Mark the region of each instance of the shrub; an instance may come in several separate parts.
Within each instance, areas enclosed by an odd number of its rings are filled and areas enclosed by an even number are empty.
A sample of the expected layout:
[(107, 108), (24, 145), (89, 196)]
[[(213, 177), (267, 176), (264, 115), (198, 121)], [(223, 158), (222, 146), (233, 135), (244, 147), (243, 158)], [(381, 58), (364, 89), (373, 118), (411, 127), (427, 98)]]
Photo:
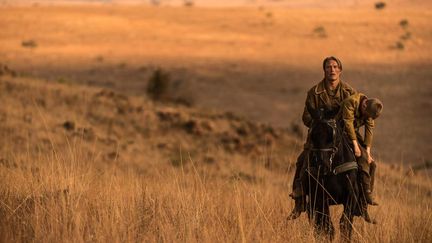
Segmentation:
[(191, 0), (184, 0), (184, 6), (187, 7), (193, 7), (194, 6), (194, 2)]
[(317, 27), (313, 30), (313, 32), (314, 34), (321, 38), (326, 38), (327, 36), (326, 30), (323, 26), (319, 26)]
[(409, 40), (411, 37), (411, 32), (408, 32), (404, 33), (404, 34), (400, 36), (400, 39), (403, 41)]
[(375, 9), (380, 10), (385, 8), (386, 7), (386, 3), (384, 2), (376, 2), (375, 5)]
[(407, 19), (402, 19), (399, 23), (399, 25), (403, 28), (404, 28), (408, 27), (409, 23)]
[(36, 48), (37, 46), (37, 45), (36, 41), (32, 40), (24, 40), (26, 41), (22, 41), (21, 45), (24, 47), (29, 48)]
[(402, 50), (406, 47), (405, 46), (402, 42), (398, 41), (397, 41), (395, 45), (395, 48), (401, 50)]
[(153, 73), (149, 80), (147, 87), (147, 92), (148, 96), (154, 100), (162, 101), (168, 99), (168, 90), (171, 79), (168, 73), (159, 68), (153, 72)]
[(159, 6), (160, 4), (160, 0), (151, 0), (150, 3), (154, 6)]

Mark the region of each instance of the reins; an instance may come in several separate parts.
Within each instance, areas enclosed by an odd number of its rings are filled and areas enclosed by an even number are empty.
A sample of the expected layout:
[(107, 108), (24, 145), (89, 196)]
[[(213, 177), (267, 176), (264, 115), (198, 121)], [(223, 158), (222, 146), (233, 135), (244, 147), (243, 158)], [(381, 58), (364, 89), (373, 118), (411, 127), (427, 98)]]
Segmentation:
[(341, 145), (343, 139), (341, 136), (338, 140), (336, 135), (336, 133), (340, 128), (337, 127), (337, 124), (335, 119), (328, 119), (324, 120), (319, 121), (323, 123), (324, 123), (330, 127), (332, 128), (333, 138), (333, 145), (329, 148), (310, 148), (310, 151), (315, 152), (331, 152), (329, 161), (330, 167), (330, 172), (334, 174), (335, 175), (351, 170), (356, 169), (358, 169), (358, 165), (356, 161), (350, 162), (346, 162), (333, 168), (333, 159), (338, 150), (338, 149)]

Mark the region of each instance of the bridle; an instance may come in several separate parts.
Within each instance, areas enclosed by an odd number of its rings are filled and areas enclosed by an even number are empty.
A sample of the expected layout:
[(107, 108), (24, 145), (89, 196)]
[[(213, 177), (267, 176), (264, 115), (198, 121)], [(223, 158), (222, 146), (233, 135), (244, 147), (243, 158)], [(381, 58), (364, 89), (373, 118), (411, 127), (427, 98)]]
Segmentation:
[[(333, 164), (333, 159), (336, 153), (341, 142), (341, 139), (339, 139), (339, 143), (335, 140), (338, 140), (336, 134), (337, 136), (337, 121), (334, 119), (322, 119), (318, 120), (318, 123), (322, 123), (326, 125), (332, 129), (332, 144), (330, 147), (326, 148), (316, 148), (312, 147), (309, 151), (316, 152), (330, 152), (329, 165), (330, 169), (334, 174), (334, 170), (332, 170)], [(309, 133), (309, 137), (310, 136), (314, 126), (315, 121), (312, 125), (312, 129), (310, 129)]]

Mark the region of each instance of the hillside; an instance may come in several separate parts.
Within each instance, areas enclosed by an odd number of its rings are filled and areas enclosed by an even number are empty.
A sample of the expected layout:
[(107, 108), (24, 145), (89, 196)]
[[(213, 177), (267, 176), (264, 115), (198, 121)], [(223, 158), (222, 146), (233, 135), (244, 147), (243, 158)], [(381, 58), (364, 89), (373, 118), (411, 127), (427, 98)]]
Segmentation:
[[(432, 185), (429, 155), (431, 151), (432, 95), (432, 24), (431, 0), (388, 0), (385, 8), (377, 9), (374, 1), (331, 1), (318, 0), (194, 1), (194, 6), (184, 7), (183, 1), (167, 0), (156, 6), (145, 1), (73, 1), (0, 0), (0, 175), (0, 242), (296, 242), (317, 242), (305, 215), (294, 221), (285, 221), (294, 204), (290, 197), (294, 161), (303, 145), (306, 130), (300, 120), (307, 90), (323, 78), (321, 62), (328, 55), (338, 56), (343, 62), (343, 79), (368, 96), (379, 97), (384, 103), (384, 114), (376, 121), (373, 154), (379, 166), (375, 194), (380, 206), (370, 208), (370, 213), (380, 224), (371, 226), (358, 217), (354, 223), (354, 242), (432, 242)], [(166, 88), (159, 97), (147, 90), (158, 73), (164, 77)], [(332, 207), (331, 212), (336, 229), (342, 207)]]
[[(228, 113), (211, 112), (176, 104), (155, 103), (144, 98), (119, 94), (111, 90), (68, 84), (58, 84), (36, 79), (3, 75), (0, 79), (1, 102), (0, 119), (1, 148), (0, 171), (0, 229), (1, 241), (107, 241), (198, 241), (202, 242), (227, 241), (269, 241), (276, 242), (313, 240), (313, 234), (305, 216), (295, 221), (284, 221), (293, 205), (288, 196), (292, 175), (292, 163), (300, 148), (294, 132), (252, 122)], [(428, 242), (432, 237), (431, 211), (428, 206), (432, 196), (432, 182), (430, 178), (407, 173), (405, 168), (379, 163), (376, 194), (382, 206), (370, 209), (371, 213), (381, 223), (376, 226), (366, 224), (360, 219), (355, 219), (355, 241), (390, 242)], [(331, 209), (335, 225), (341, 211), (340, 206)]]
[(18, 72), (26, 75), (50, 80), (54, 82), (78, 83), (111, 89), (126, 94), (145, 96), (147, 80), (157, 66), (169, 73), (176, 84), (175, 95), (187, 100), (196, 107), (232, 112), (253, 120), (279, 127), (303, 126), (300, 119), (307, 90), (322, 79), (321, 62), (325, 56), (336, 55), (341, 59), (344, 65), (343, 79), (360, 91), (372, 97), (378, 97), (385, 103), (385, 111), (378, 121), (373, 151), (376, 157), (389, 162), (416, 165), (429, 161), (428, 155), (432, 149), (428, 141), (432, 130), (426, 129), (432, 121), (431, 89), (431, 64), (432, 28), (429, 21), (432, 17), (432, 12), (421, 3), (407, 6), (408, 1), (398, 1), (406, 4), (401, 6), (388, 2), (386, 9), (376, 10), (373, 6), (358, 8), (345, 7), (337, 8), (269, 8), (265, 7), (245, 8), (183, 8), (117, 5), (27, 6), (18, 7), (6, 6), (0, 8), (0, 20), (3, 28), (0, 34), (0, 61)]
[[(246, 164), (252, 165), (259, 162), (266, 163), (267, 167), (282, 172), (286, 171), (301, 146), (299, 141), (289, 130), (273, 128), (269, 125), (252, 122), (229, 113), (211, 112), (174, 104), (155, 103), (143, 98), (126, 96), (107, 89), (90, 88), (85, 86), (53, 84), (29, 78), (11, 77), (1, 77), (1, 100), (3, 105), (0, 112), (2, 120), (1, 132), (2, 136), (0, 144), (3, 161), (14, 161), (17, 155), (35, 156), (50, 153), (66, 153), (77, 145), (85, 157), (80, 159), (90, 160), (100, 163), (113, 163), (121, 168), (135, 167), (144, 173), (169, 166), (179, 166), (189, 164), (191, 160), (225, 171), (219, 175), (230, 176), (236, 174), (236, 167)], [(243, 170), (244, 175), (250, 173)]]

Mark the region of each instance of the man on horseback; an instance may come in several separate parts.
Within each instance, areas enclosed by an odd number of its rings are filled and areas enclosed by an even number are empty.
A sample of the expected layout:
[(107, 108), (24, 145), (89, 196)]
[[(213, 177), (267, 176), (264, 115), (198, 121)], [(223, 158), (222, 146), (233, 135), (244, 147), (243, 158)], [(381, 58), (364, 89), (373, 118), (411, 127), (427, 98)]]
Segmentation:
[[(358, 93), (351, 96), (342, 102), (340, 110), (335, 119), (342, 119), (344, 124), (345, 132), (352, 143), (352, 147), (356, 157), (360, 170), (359, 172), (361, 184), (366, 202), (371, 205), (378, 205), (373, 199), (372, 195), (374, 180), (374, 176), (376, 165), (371, 155), (371, 146), (373, 137), (374, 121), (381, 114), (383, 107), (383, 105), (381, 101), (375, 98), (367, 98), (364, 94)], [(360, 134), (359, 129), (364, 125), (364, 137)]]
[[(340, 76), (342, 72), (342, 64), (340, 60), (333, 56), (331, 56), (324, 59), (323, 63), (324, 79), (309, 90), (307, 96), (302, 119), (304, 124), (309, 128), (311, 128), (312, 118), (307, 108), (308, 107), (315, 109), (325, 108), (333, 110), (338, 110), (342, 101), (356, 93), (354, 89), (345, 82), (341, 81)], [(307, 152), (310, 146), (310, 138), (308, 137), (303, 150), (299, 156), (296, 163), (296, 169), (293, 184), (293, 191), (291, 196), (295, 201), (295, 207), (287, 219), (295, 219), (299, 217), (301, 213), (305, 211), (305, 201), (306, 197), (305, 186), (301, 183), (305, 172), (305, 160), (307, 156)]]

